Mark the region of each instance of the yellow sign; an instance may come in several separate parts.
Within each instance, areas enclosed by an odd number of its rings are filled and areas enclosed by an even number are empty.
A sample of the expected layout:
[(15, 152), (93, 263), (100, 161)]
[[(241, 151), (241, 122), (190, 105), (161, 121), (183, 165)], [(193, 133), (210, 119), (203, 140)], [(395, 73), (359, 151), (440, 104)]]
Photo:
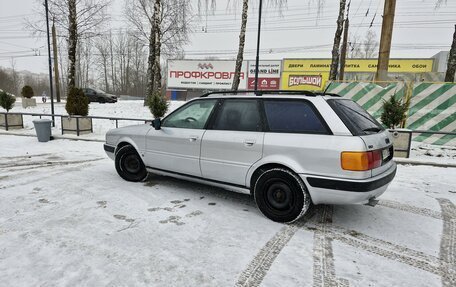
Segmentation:
[[(433, 64), (433, 59), (391, 59), (389, 62), (389, 72), (396, 73), (417, 73), (432, 72)], [(283, 71), (312, 72), (329, 72), (330, 70), (331, 59), (284, 59)], [(376, 59), (346, 59), (345, 72), (365, 72), (374, 73), (376, 72), (378, 60)]]
[(329, 73), (325, 72), (322, 73), (318, 72), (313, 73), (311, 72), (283, 72), (281, 80), (281, 90), (302, 90), (321, 91), (325, 88), (326, 82), (329, 78)]

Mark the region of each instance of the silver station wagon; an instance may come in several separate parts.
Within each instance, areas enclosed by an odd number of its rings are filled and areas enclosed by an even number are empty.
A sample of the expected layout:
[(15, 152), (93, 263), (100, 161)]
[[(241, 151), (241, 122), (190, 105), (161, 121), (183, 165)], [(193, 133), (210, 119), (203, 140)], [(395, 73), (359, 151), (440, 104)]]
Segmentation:
[(122, 178), (129, 181), (143, 181), (149, 172), (212, 185), (231, 190), (252, 194), (259, 209), (266, 217), (278, 222), (294, 222), (307, 212), (311, 204), (374, 204), (396, 175), (396, 165), (393, 159), (393, 148), (389, 132), (361, 107), (351, 100), (332, 95), (302, 91), (297, 92), (283, 91), (265, 91), (259, 92), (239, 91), (210, 93), (188, 102), (161, 120), (157, 119), (151, 124), (137, 125), (110, 130), (106, 135), (105, 151), (115, 162), (115, 168)]

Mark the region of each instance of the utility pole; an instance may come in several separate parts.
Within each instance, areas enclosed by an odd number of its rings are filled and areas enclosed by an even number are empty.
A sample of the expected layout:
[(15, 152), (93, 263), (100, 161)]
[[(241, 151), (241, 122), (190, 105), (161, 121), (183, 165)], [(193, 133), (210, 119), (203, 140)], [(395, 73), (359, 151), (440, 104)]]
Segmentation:
[(380, 44), (379, 55), (376, 76), (376, 81), (386, 81), (387, 79), (388, 68), (391, 46), (392, 35), (394, 22), (395, 10), (396, 4), (396, 0), (385, 0), (383, 18), (381, 35)]
[(344, 80), (344, 76), (346, 59), (348, 40), (349, 20), (349, 11), (351, 2), (350, 2), (347, 7), (347, 14), (346, 19), (344, 24), (344, 28), (343, 41), (341, 50), (340, 67), (339, 80), (342, 81)]
[(60, 94), (60, 82), (59, 77), (58, 58), (57, 43), (56, 36), (56, 32), (54, 20), (53, 19), (52, 32), (53, 49), (54, 63), (54, 68), (55, 82), (56, 94), (56, 98), (57, 102), (60, 102), (61, 101)]
[(49, 74), (50, 88), (51, 104), (52, 122), (52, 126), (55, 127), (54, 107), (53, 89), (52, 74), (51, 54), (50, 45), (49, 25), (49, 17), (48, 0), (45, 0), (45, 8), (46, 18), (47, 38), (48, 54)]
[(257, 36), (257, 43), (256, 56), (255, 75), (255, 82), (254, 89), (256, 96), (261, 95), (258, 91), (258, 80), (259, 64), (259, 60), (260, 40), (261, 25), (262, 11), (262, 0), (260, 0), (259, 7), (258, 29)]

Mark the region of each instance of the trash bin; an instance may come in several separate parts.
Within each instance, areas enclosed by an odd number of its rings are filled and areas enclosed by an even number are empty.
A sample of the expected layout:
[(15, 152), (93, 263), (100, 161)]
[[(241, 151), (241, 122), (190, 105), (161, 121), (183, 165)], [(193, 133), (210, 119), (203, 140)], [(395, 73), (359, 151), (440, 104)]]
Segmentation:
[(48, 119), (42, 119), (38, 120), (34, 120), (33, 123), (34, 124), (37, 136), (39, 142), (47, 142), (50, 140), (51, 136), (51, 125), (52, 121)]

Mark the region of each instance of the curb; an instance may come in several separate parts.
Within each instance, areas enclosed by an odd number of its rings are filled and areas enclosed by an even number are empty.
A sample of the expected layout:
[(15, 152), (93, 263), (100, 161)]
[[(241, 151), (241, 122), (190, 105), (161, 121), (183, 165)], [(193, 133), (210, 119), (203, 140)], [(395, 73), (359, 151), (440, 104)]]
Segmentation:
[[(105, 142), (104, 140), (96, 139), (78, 138), (69, 137), (60, 135), (52, 135), (50, 136), (54, 139), (61, 139), (79, 141), (98, 142)], [(27, 137), (36, 137), (36, 135), (32, 134), (26, 134), (6, 132), (0, 132), (0, 135), (22, 136)]]
[(449, 168), (456, 168), (456, 164), (448, 163), (441, 163), (435, 162), (421, 161), (409, 159), (395, 158), (394, 157), (394, 161), (398, 164), (405, 165), (412, 165), (419, 166), (417, 165), (426, 166), (440, 167)]

